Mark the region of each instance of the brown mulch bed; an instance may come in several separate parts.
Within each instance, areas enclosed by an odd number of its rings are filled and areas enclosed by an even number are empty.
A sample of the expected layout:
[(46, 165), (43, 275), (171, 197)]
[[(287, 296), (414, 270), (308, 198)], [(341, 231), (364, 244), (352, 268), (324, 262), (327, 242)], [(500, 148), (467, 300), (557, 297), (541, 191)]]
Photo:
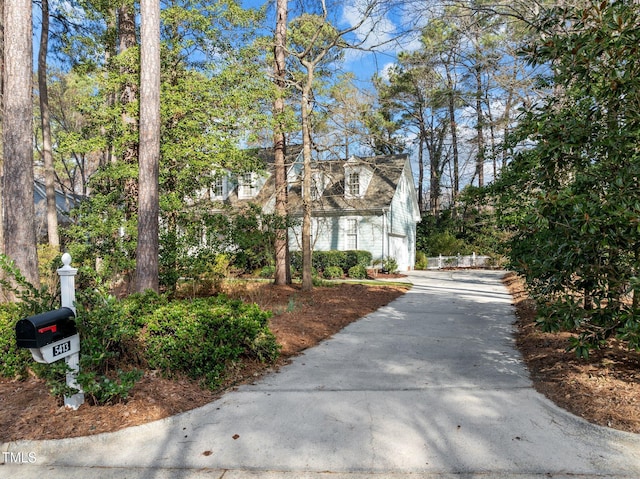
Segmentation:
[(355, 320), (387, 304), (405, 292), (408, 287), (393, 285), (367, 285), (346, 283), (331, 287), (316, 287), (309, 293), (302, 292), (298, 286), (276, 286), (264, 283), (257, 283), (251, 286), (224, 292), (258, 304), (274, 312), (269, 324), (282, 347), (281, 356), (277, 364), (269, 366), (254, 362), (245, 362), (235, 371), (219, 391), (202, 390), (197, 383), (187, 380), (168, 380), (150, 371), (138, 382), (126, 402), (103, 406), (82, 405), (77, 411), (67, 411), (57, 399), (51, 396), (43, 382), (35, 378), (19, 381), (0, 379), (0, 443), (25, 439), (54, 439), (110, 432), (160, 419), (207, 404), (239, 384), (253, 381), (262, 374), (287, 363), (291, 357), (331, 336)]
[(600, 350), (592, 352), (587, 360), (577, 358), (574, 352), (566, 351), (571, 334), (567, 332), (553, 333), (546, 333), (540, 330), (535, 323), (536, 312), (533, 300), (528, 297), (525, 291), (524, 282), (514, 274), (510, 273), (505, 276), (504, 282), (514, 297), (517, 319), (517, 330), (516, 341), (531, 375), (535, 389), (561, 407), (595, 424), (629, 432), (640, 433), (640, 353), (626, 348), (623, 342), (611, 339), (606, 346)]

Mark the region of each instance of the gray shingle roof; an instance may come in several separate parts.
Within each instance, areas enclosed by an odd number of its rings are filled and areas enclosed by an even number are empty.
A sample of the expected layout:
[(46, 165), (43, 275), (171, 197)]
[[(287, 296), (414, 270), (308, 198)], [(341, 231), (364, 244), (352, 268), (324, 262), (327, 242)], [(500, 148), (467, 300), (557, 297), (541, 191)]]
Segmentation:
[[(347, 211), (364, 211), (381, 210), (389, 207), (394, 195), (406, 163), (407, 155), (393, 155), (364, 158), (356, 158), (348, 162), (344, 161), (324, 161), (314, 162), (314, 171), (322, 171), (328, 183), (321, 196), (313, 202), (313, 209), (315, 214), (320, 213), (328, 214)], [(365, 192), (361, 197), (351, 198), (345, 195), (345, 165), (354, 166), (364, 166), (374, 173)], [(301, 208), (301, 190), (300, 183), (296, 183), (289, 192), (289, 203), (293, 212)]]
[[(332, 160), (314, 161), (311, 166), (314, 174), (324, 179), (326, 186), (319, 197), (313, 201), (313, 215), (324, 214), (329, 215), (343, 213), (347, 211), (379, 211), (390, 206), (392, 200), (403, 172), (408, 156), (404, 154), (393, 155), (361, 158), (355, 157), (348, 161), (344, 160)], [(258, 156), (264, 161), (268, 178), (256, 196), (252, 199), (240, 200), (237, 195), (237, 187), (231, 192), (226, 203), (235, 206), (251, 203), (265, 205), (272, 197), (275, 190), (274, 179), (272, 174), (274, 158), (272, 149), (258, 150)], [(345, 165), (352, 167), (359, 167), (363, 166), (373, 173), (370, 183), (362, 196), (357, 198), (349, 198), (345, 193)], [(301, 214), (302, 210), (301, 185), (302, 178), (300, 174), (296, 180), (289, 185), (288, 200), (291, 214)], [(297, 146), (288, 147), (287, 156), (287, 168), (293, 168), (296, 161), (303, 161), (300, 157), (301, 147)]]

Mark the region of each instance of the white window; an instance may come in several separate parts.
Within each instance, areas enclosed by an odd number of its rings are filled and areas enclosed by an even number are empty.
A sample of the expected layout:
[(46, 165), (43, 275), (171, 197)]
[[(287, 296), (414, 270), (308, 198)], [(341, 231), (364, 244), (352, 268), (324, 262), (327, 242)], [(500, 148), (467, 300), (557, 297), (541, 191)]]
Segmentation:
[(347, 219), (346, 238), (346, 250), (358, 250), (358, 223), (357, 219)]
[(224, 197), (224, 178), (221, 176), (217, 176), (214, 180), (213, 184), (211, 188), (211, 194), (213, 199), (223, 199)]
[(351, 172), (348, 176), (348, 180), (347, 191), (349, 196), (356, 197), (360, 195), (360, 176), (358, 172)]
[(256, 192), (256, 188), (254, 175), (251, 173), (245, 173), (239, 176), (238, 192), (238, 196), (240, 199), (253, 198)]

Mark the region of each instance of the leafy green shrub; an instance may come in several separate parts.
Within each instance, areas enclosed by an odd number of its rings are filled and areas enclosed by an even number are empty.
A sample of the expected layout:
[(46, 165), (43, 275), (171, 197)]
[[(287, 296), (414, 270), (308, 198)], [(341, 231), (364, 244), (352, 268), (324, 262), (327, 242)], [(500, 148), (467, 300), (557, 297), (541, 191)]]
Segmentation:
[[(372, 256), (370, 252), (361, 250), (340, 251), (332, 250), (330, 251), (314, 251), (312, 254), (312, 265), (316, 270), (324, 272), (326, 278), (326, 269), (329, 267), (339, 267), (345, 274), (352, 266), (361, 265), (365, 268), (371, 264), (372, 260)], [(302, 255), (300, 251), (293, 251), (290, 255), (292, 269), (298, 272), (302, 271)]]
[[(142, 351), (137, 339), (138, 332), (143, 325), (139, 318), (169, 301), (166, 298), (150, 291), (143, 294), (132, 295), (124, 300), (119, 300), (112, 296), (104, 296), (94, 291), (79, 292), (76, 322), (81, 339), (80, 372), (77, 379), (89, 400), (95, 404), (106, 404), (126, 400), (135, 383), (142, 377), (145, 364)], [(53, 394), (61, 393), (64, 387), (59, 384), (64, 382), (64, 377), (58, 377), (54, 368), (47, 379)]]
[(61, 254), (58, 247), (54, 247), (47, 244), (41, 244), (37, 246), (38, 264), (38, 268), (41, 285), (46, 286), (49, 294), (55, 296), (59, 281), (59, 277), (56, 271), (58, 268), (62, 266), (61, 259)]
[(29, 350), (17, 348), (15, 338), (15, 325), (20, 319), (54, 309), (54, 303), (58, 301), (46, 285), (38, 289), (29, 283), (6, 255), (0, 254), (0, 289), (5, 296), (13, 296), (18, 302), (0, 304), (0, 376), (15, 378), (25, 377), (29, 368), (34, 364)]
[(142, 378), (143, 372), (138, 369), (133, 369), (128, 371), (118, 370), (113, 373), (114, 378), (104, 375), (97, 375), (90, 371), (81, 371), (78, 375), (77, 379), (78, 383), (82, 386), (85, 396), (90, 396), (96, 404), (107, 404), (121, 401), (127, 399), (136, 382)]
[(388, 257), (382, 261), (382, 267), (384, 272), (389, 273), (394, 273), (398, 271), (398, 265), (396, 259), (392, 257)]
[(363, 279), (367, 278), (367, 272), (365, 267), (359, 264), (358, 265), (352, 266), (348, 271), (348, 275), (350, 278), (359, 279)]
[(353, 266), (360, 265), (366, 268), (371, 265), (372, 261), (372, 255), (369, 251), (359, 250), (352, 251), (347, 251), (347, 267), (349, 268)]
[(232, 363), (239, 361), (244, 357), (253, 358), (263, 361), (272, 361), (278, 356), (278, 348), (275, 338), (268, 328), (268, 319), (271, 313), (260, 310), (255, 304), (248, 305), (237, 300), (231, 300), (223, 296), (212, 298), (203, 298), (190, 301), (174, 301), (157, 309), (142, 319), (146, 326), (141, 332), (140, 338), (144, 346), (146, 360), (151, 368), (159, 369), (170, 376), (174, 373), (181, 372), (194, 379), (199, 379), (208, 387), (214, 389), (219, 386), (224, 377), (225, 368)]
[(275, 266), (269, 265), (268, 266), (264, 266), (260, 271), (259, 277), (263, 278), (273, 278), (275, 274)]
[(327, 266), (323, 272), (323, 277), (327, 279), (333, 279), (340, 278), (342, 277), (344, 273), (341, 267), (335, 266)]
[(346, 252), (333, 250), (331, 251), (314, 251), (312, 257), (312, 263), (314, 267), (320, 271), (324, 271), (330, 267), (340, 267), (344, 272), (344, 266), (346, 262)]
[(426, 270), (428, 266), (428, 259), (425, 253), (419, 250), (416, 254), (416, 258), (415, 269), (418, 270)]
[(201, 264), (196, 269), (195, 265), (192, 269), (194, 276), (189, 287), (184, 292), (190, 291), (190, 297), (207, 296), (220, 292), (224, 280), (230, 276), (230, 269), (231, 261), (228, 255), (224, 254), (210, 254), (208, 261), (201, 260)]
[(466, 244), (464, 240), (458, 238), (449, 231), (432, 233), (425, 241), (428, 254), (435, 256), (441, 254), (445, 256), (450, 256), (458, 254), (471, 254), (471, 248)]
[[(291, 270), (291, 277), (295, 279), (301, 279), (302, 277), (302, 268), (299, 269), (299, 270), (292, 267)], [(314, 267), (312, 266), (311, 270), (312, 278), (317, 278), (318, 276), (318, 270)]]
[(18, 320), (21, 319), (21, 310), (19, 305), (15, 303), (6, 303), (0, 305), (0, 376), (12, 378), (19, 378), (26, 377), (28, 368), (33, 361), (31, 354), (27, 349), (17, 348), (15, 338), (15, 326)]
[(302, 271), (302, 252), (300, 251), (290, 251), (290, 261), (291, 269), (294, 271), (298, 272)]
[[(132, 295), (122, 300), (103, 293), (97, 288), (78, 291), (76, 324), (81, 338), (80, 371), (77, 379), (90, 401), (101, 404), (112, 403), (126, 399), (134, 385), (143, 375), (142, 369), (150, 367), (160, 369), (169, 375), (183, 372), (213, 388), (223, 379), (227, 367), (245, 358), (254, 358), (261, 361), (272, 361), (278, 356), (279, 349), (274, 336), (268, 328), (269, 312), (261, 311), (258, 307), (222, 297), (170, 302), (166, 296), (150, 292)], [(18, 319), (55, 308), (52, 298), (45, 289), (38, 291), (26, 281), (7, 259), (0, 255), (0, 269), (4, 269), (6, 279), (0, 279), (0, 286), (16, 295), (23, 302), (0, 305), (0, 375), (11, 377), (24, 377), (29, 369), (45, 379), (53, 395), (73, 394), (66, 384), (66, 364), (62, 361), (47, 365), (35, 363), (28, 350), (15, 348), (15, 324)]]

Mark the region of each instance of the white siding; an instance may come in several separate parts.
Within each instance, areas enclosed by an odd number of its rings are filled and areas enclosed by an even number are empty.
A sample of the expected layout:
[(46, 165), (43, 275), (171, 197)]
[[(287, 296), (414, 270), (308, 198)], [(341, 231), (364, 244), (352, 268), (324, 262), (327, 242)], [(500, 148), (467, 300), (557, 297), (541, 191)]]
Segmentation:
[[(357, 220), (358, 250), (370, 251), (374, 260), (382, 257), (383, 242), (382, 225), (383, 221), (381, 216), (352, 216), (336, 217), (338, 216), (316, 218), (312, 218), (312, 241), (313, 251), (350, 250), (348, 243), (348, 226), (349, 220)], [(301, 226), (297, 225), (289, 230), (289, 245), (291, 250), (301, 250)]]
[(416, 211), (417, 205), (414, 205), (414, 198), (411, 193), (413, 186), (409, 181), (406, 167), (397, 188), (393, 198), (388, 218), (390, 239), (389, 242), (389, 255), (395, 258), (401, 271), (412, 269), (415, 264), (416, 232)]
[[(384, 213), (377, 215), (358, 215), (345, 211), (343, 216), (331, 216), (312, 218), (312, 248), (316, 251), (343, 250), (351, 249), (349, 230), (350, 221), (357, 220), (357, 249), (368, 251), (372, 254), (373, 261), (380, 260), (390, 256), (396, 260), (401, 271), (411, 270), (415, 266), (416, 224), (419, 219), (416, 194), (408, 159), (391, 203)], [(290, 229), (290, 250), (301, 250), (301, 223)]]

